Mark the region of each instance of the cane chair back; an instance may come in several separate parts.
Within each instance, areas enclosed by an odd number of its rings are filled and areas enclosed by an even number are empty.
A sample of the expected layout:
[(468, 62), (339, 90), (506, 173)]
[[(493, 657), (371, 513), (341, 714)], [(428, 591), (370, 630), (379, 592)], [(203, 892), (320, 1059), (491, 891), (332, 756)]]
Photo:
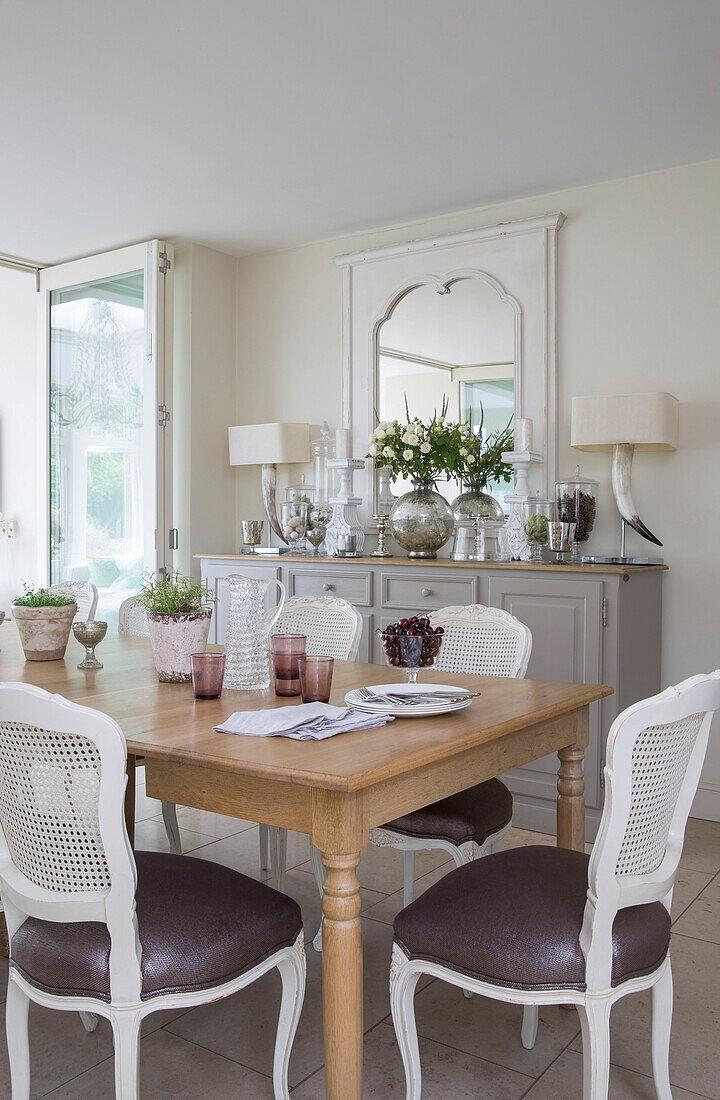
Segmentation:
[(720, 708), (720, 670), (707, 675), (696, 676), (628, 708), (616, 718), (608, 734), (605, 802), (599, 831), (593, 848), (589, 868), (589, 887), (581, 940), (587, 963), (588, 989), (608, 986), (612, 961), (612, 925), (618, 909), (661, 900), (669, 911), (687, 822), (705, 756), (713, 713)]
[(136, 871), (123, 817), (126, 759), (125, 739), (117, 723), (100, 712), (73, 703), (31, 685), (8, 683), (0, 685), (0, 883), (10, 938), (28, 916), (56, 922), (98, 921), (106, 924), (111, 937), (110, 980), (113, 1000), (139, 997), (141, 985), (139, 945), (134, 910)]
[(150, 637), (147, 613), (143, 605), (136, 596), (131, 596), (121, 603), (118, 613), (118, 633), (128, 635), (140, 637)]
[(340, 660), (356, 660), (362, 629), (362, 619), (356, 609), (346, 600), (336, 597), (317, 597), (309, 596), (288, 599), (279, 617), (273, 625), (271, 634), (300, 634), (306, 636), (306, 652), (310, 655), (330, 656)]
[(98, 600), (98, 594), (96, 586), (86, 580), (78, 582), (64, 582), (51, 586), (50, 591), (57, 594), (66, 595), (74, 598), (78, 606), (77, 612), (74, 618), (75, 622), (94, 621)]
[(428, 616), (433, 627), (443, 626), (445, 632), (442, 644), (434, 667), (440, 671), (479, 675), (491, 675), (521, 678), (526, 674), (532, 647), (532, 634), (528, 627), (506, 611), (477, 604), (465, 606), (449, 606), (433, 612)]

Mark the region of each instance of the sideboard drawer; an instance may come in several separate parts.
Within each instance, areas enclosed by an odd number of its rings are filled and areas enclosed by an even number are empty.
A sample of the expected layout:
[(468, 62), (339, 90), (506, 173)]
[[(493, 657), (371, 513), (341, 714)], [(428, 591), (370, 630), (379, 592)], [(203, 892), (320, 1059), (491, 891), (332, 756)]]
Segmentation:
[(369, 607), (372, 603), (372, 574), (368, 571), (329, 569), (295, 569), (291, 567), (288, 571), (288, 596), (331, 596), (343, 598), (354, 605)]
[(476, 580), (472, 575), (453, 578), (439, 578), (432, 573), (420, 574), (415, 572), (404, 574), (381, 574), (382, 607), (395, 607), (408, 611), (432, 610), (447, 606), (473, 604), (476, 600)]

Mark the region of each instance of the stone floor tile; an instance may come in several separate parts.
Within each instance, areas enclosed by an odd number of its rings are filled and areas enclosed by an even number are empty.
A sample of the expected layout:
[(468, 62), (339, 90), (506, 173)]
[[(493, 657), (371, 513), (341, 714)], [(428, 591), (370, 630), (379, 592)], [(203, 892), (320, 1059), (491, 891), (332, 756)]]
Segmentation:
[[(565, 1050), (526, 1095), (528, 1100), (561, 1100), (561, 1098), (582, 1097), (583, 1066), (582, 1055), (574, 1050)], [(657, 1100), (652, 1078), (612, 1065), (610, 1077), (609, 1100)], [(673, 1100), (703, 1100), (702, 1095), (673, 1087)]]
[[(251, 986), (229, 998), (196, 1008), (168, 1025), (166, 1030), (259, 1071), (266, 1072), (271, 1065), (276, 1023), (280, 1000), (280, 980), (277, 971), (272, 971)], [(290, 1085), (298, 1084), (322, 1066), (324, 1061), (321, 992), (321, 956), (311, 949), (307, 951), (308, 976), (306, 997), (290, 1064)], [(382, 1021), (390, 1012), (388, 984), (392, 933), (390, 927), (375, 921), (364, 921), (364, 1022), (367, 1029)]]
[[(142, 851), (150, 851), (169, 852), (169, 843), (162, 819), (149, 818), (136, 823), (135, 834), (135, 849)], [(213, 842), (213, 837), (185, 829), (180, 827), (180, 836), (183, 853), (188, 854)]]
[(180, 827), (208, 835), (215, 839), (223, 839), (242, 831), (250, 829), (255, 829), (257, 837), (257, 824), (246, 820), (200, 810), (191, 807), (177, 806), (177, 812), (178, 822)]
[[(720, 1004), (716, 993), (720, 984), (720, 945), (673, 934), (671, 947), (675, 992), (670, 1064), (672, 1085), (716, 1100), (720, 1100), (720, 1078), (718, 1074), (718, 1037), (720, 1033)], [(611, 1059), (616, 1065), (651, 1076), (650, 1023), (650, 991), (621, 999), (614, 1007), (611, 1016)], [(572, 1042), (572, 1049), (582, 1050), (579, 1038)]]
[(504, 838), (504, 847), (509, 848), (513, 848), (528, 845), (539, 845), (556, 846), (556, 835), (527, 830), (511, 826)]
[[(259, 865), (258, 835), (255, 829), (246, 829), (229, 837), (209, 843), (201, 849), (194, 852), (195, 856), (228, 866), (258, 880), (266, 881), (271, 878), (271, 870), (261, 871)], [(303, 834), (291, 832), (288, 835), (288, 849), (286, 867), (290, 870), (308, 862), (309, 838)]]
[(707, 871), (714, 874), (720, 871), (720, 822), (714, 822), (690, 817), (687, 824), (681, 866), (692, 870)]
[[(367, 909), (364, 914), (370, 918), (392, 925), (395, 917), (403, 907), (403, 890), (399, 889), (392, 894), (384, 896), (381, 900)], [(441, 879), (454, 868), (452, 863), (446, 863), (423, 876), (415, 879), (414, 899), (418, 897), (430, 886)]]
[(579, 1019), (576, 1011), (567, 1011), (557, 1006), (543, 1006), (540, 1010), (540, 1023), (536, 1045), (532, 1051), (525, 1050), (521, 1043), (522, 1006), (476, 996), (466, 999), (461, 990), (438, 979), (416, 995), (416, 1015), (419, 1034), (479, 1058), (483, 1058), (532, 1077), (538, 1077), (579, 1032)]
[[(481, 1096), (486, 1100), (508, 1100), (524, 1096), (534, 1079), (428, 1040), (420, 1040), (423, 1100), (476, 1100)], [(363, 1097), (384, 1100), (395, 1096), (398, 1100), (405, 1095), (405, 1075), (392, 1024), (381, 1023), (365, 1037)], [(324, 1070), (320, 1070), (292, 1093), (293, 1100), (322, 1100), (325, 1096)]]
[[(41, 1097), (112, 1055), (113, 1050), (111, 1030), (107, 1022), (101, 1020), (93, 1033), (86, 1032), (77, 1013), (56, 1011), (31, 1003), (29, 1015), (30, 1054), (31, 1060), (31, 1098)], [(11, 1095), (8, 1056), (5, 1040), (4, 1005), (2, 1005), (2, 1040), (0, 1044), (0, 1100), (10, 1100)]]
[[(241, 1096), (245, 1100), (273, 1100), (273, 1090), (270, 1078), (186, 1041), (165, 1031), (158, 1031), (141, 1043), (140, 1072), (140, 1095), (155, 1100), (234, 1100)], [(114, 1061), (110, 1058), (49, 1094), (52, 1100), (114, 1100)]]
[(711, 882), (713, 877), (710, 872), (694, 871), (681, 866), (678, 870), (673, 896), (672, 913), (672, 918), (675, 923), (684, 912)]
[(720, 944), (720, 875), (718, 875), (710, 883), (689, 906), (675, 924), (674, 931), (680, 934), (710, 941)]

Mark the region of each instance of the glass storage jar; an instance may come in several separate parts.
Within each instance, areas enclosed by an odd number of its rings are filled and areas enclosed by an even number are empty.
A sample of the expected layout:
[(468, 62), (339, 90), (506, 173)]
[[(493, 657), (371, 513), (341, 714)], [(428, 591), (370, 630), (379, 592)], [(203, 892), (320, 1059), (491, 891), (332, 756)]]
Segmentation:
[(590, 538), (595, 522), (597, 501), (598, 481), (581, 477), (579, 465), (575, 467), (575, 477), (558, 481), (555, 486), (556, 504), (556, 513), (555, 518), (558, 522), (575, 524), (575, 530), (570, 561), (577, 561), (580, 557), (579, 546)]

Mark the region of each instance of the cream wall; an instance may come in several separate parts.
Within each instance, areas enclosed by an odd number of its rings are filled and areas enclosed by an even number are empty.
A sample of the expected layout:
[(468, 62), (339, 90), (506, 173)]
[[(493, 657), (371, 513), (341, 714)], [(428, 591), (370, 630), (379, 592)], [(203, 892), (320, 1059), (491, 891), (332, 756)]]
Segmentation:
[[(680, 450), (669, 454), (639, 454), (635, 460), (634, 489), (642, 518), (665, 542), (663, 553), (670, 569), (665, 579), (662, 676), (665, 684), (720, 664), (720, 570), (717, 564), (720, 530), (720, 160), (567, 191), (239, 260), (237, 283), (237, 423), (287, 419), (339, 424), (341, 404), (341, 273), (331, 259), (340, 253), (473, 228), (509, 219), (561, 211), (569, 218), (559, 234), (559, 457), (561, 473), (572, 471), (576, 463), (601, 482), (598, 532), (591, 545), (598, 552), (616, 547), (618, 519), (610, 490), (608, 456), (576, 453), (569, 446), (570, 402), (574, 394), (668, 390), (681, 401)], [(716, 724), (695, 812), (720, 818), (720, 719)], [(236, 471), (238, 517), (261, 513), (258, 469)], [(644, 552), (648, 545), (633, 534), (629, 551)], [(362, 454), (363, 441), (356, 440), (356, 454)]]
[(34, 274), (0, 267), (0, 512), (16, 520), (16, 535), (12, 541), (0, 536), (0, 610), (9, 611), (9, 605), (23, 579), (32, 584), (38, 580), (38, 522), (44, 503), (38, 499), (39, 450), (41, 429), (38, 412), (37, 331), (37, 296)]

